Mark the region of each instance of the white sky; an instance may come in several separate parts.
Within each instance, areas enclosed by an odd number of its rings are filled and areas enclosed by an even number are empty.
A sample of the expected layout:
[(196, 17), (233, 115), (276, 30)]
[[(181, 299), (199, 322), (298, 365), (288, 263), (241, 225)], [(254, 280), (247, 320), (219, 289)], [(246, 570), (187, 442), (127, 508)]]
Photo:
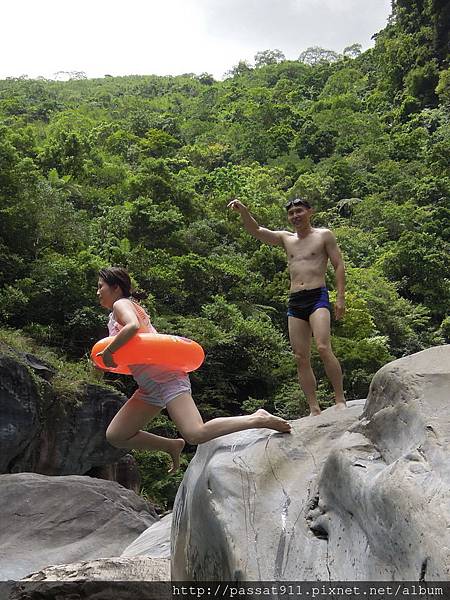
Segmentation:
[(391, 0), (76, 0), (0, 0), (0, 78), (22, 75), (52, 77), (59, 71), (83, 71), (91, 78), (105, 75), (152, 74), (212, 73), (217, 80), (241, 60), (252, 62), (257, 51), (278, 48), (290, 59), (297, 59), (300, 53), (309, 46), (320, 46), (340, 52), (347, 46), (358, 42), (365, 49), (373, 45), (372, 35), (385, 27), (390, 11)]

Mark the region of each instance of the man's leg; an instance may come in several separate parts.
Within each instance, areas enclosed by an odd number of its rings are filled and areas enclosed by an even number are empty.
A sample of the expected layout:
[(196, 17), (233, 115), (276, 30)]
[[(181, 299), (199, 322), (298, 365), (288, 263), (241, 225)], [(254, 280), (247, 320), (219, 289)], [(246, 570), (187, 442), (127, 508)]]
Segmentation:
[(317, 349), (324, 364), (325, 370), (334, 390), (336, 405), (341, 408), (345, 406), (345, 401), (343, 387), (343, 380), (341, 367), (339, 362), (333, 352), (331, 345), (330, 322), (330, 313), (328, 309), (324, 308), (319, 308), (310, 315), (310, 323), (316, 343)]
[(311, 341), (312, 331), (308, 322), (299, 318), (288, 316), (288, 325), (290, 342), (292, 347), (297, 365), (298, 378), (302, 389), (306, 396), (312, 416), (320, 414), (320, 409), (316, 395), (316, 380), (311, 367), (310, 359)]

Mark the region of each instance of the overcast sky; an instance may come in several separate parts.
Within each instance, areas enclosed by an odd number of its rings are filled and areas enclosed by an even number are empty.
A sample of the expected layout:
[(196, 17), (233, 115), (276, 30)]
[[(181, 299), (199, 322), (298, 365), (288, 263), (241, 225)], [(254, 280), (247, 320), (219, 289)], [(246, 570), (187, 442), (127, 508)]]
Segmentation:
[(0, 78), (22, 75), (52, 77), (59, 71), (84, 71), (88, 77), (100, 77), (104, 75), (210, 73), (218, 80), (240, 60), (253, 61), (256, 52), (268, 49), (280, 49), (288, 59), (296, 59), (308, 46), (319, 46), (340, 52), (347, 46), (358, 42), (365, 49), (373, 45), (372, 35), (385, 27), (390, 11), (391, 0), (76, 0), (0, 0)]

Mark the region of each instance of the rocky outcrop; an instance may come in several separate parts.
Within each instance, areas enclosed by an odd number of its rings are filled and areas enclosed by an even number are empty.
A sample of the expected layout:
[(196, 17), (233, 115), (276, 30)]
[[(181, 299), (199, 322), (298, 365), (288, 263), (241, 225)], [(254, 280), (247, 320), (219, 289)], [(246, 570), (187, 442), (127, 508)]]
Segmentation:
[(28, 473), (0, 475), (0, 580), (19, 579), (35, 571), (51, 565), (119, 556), (125, 548), (158, 519), (147, 502), (140, 497), (116, 483), (80, 476), (51, 477)]
[(346, 410), (328, 409), (319, 416), (293, 421), (293, 433), (284, 435), (262, 430), (252, 430), (223, 437), (200, 446), (186, 473), (175, 502), (172, 535), (172, 577), (176, 580), (438, 580), (448, 580), (450, 575), (450, 470), (449, 463), (450, 411), (450, 345), (431, 349), (386, 365), (374, 377), (364, 411), (362, 402), (351, 402)]
[(16, 583), (0, 583), (0, 599), (5, 600), (53, 600), (57, 599), (90, 600), (172, 600), (172, 592), (168, 572), (169, 559), (129, 558), (115, 558), (106, 560), (101, 560), (50, 567)]
[[(58, 593), (62, 594), (68, 588), (67, 583), (78, 584), (70, 587), (71, 592), (79, 591), (85, 581), (108, 582), (146, 582), (170, 581), (170, 536), (172, 517), (171, 512), (160, 520), (155, 522), (124, 549), (120, 556), (115, 556), (108, 558), (99, 558), (94, 560), (49, 566), (41, 569), (21, 579), (21, 583), (15, 587), (17, 597), (21, 597), (21, 589), (25, 598), (31, 589), (38, 598), (53, 598), (52, 594)], [(137, 599), (142, 597), (142, 589), (130, 587), (127, 591), (127, 597)], [(82, 529), (84, 525), (84, 518), (81, 516), (79, 524)], [(111, 593), (118, 594), (119, 589), (113, 586)], [(0, 570), (0, 578), (4, 575)], [(102, 593), (106, 592), (104, 587)]]
[[(22, 583), (37, 582), (63, 581), (67, 582), (74, 581), (81, 583), (85, 581), (117, 582), (126, 581), (170, 581), (170, 560), (166, 558), (151, 558), (143, 556), (135, 557), (118, 557), (51, 566), (41, 570), (21, 580)], [(44, 590), (46, 586), (42, 586)]]
[(131, 557), (144, 556), (152, 558), (164, 558), (169, 559), (171, 550), (170, 545), (172, 521), (172, 512), (161, 519), (146, 530), (123, 551), (121, 557)]
[(131, 456), (124, 458), (126, 451), (112, 447), (105, 439), (105, 429), (127, 398), (110, 387), (95, 385), (86, 385), (72, 401), (60, 399), (53, 389), (50, 380), (53, 373), (50, 367), (32, 355), (19, 355), (11, 350), (0, 352), (0, 401), (2, 408), (0, 415), (0, 473), (34, 472), (49, 475), (89, 474), (119, 481), (127, 487), (139, 491), (140, 481), (136, 466)]
[(31, 456), (34, 451), (34, 444), (29, 442), (38, 438), (40, 427), (38, 400), (40, 393), (37, 380), (33, 378), (27, 367), (22, 363), (7, 355), (0, 355), (0, 400), (2, 408), (0, 415), (0, 446), (2, 450), (0, 457), (0, 473), (10, 472), (15, 466), (15, 461), (32, 462)]
[[(449, 455), (450, 419), (450, 346), (434, 348), (388, 364), (375, 375), (367, 401), (353, 401), (347, 409), (329, 408), (319, 416), (294, 420), (292, 434), (280, 434), (266, 430), (250, 430), (226, 436), (200, 446), (188, 469), (177, 496), (173, 514), (171, 573), (174, 580), (292, 581), (313, 580), (448, 580), (450, 575), (450, 478)], [(144, 583), (169, 578), (168, 537), (169, 518), (156, 522), (145, 501), (116, 484), (84, 477), (49, 477), (25, 473), (0, 476), (0, 578), (15, 578), (38, 571), (14, 587), (10, 599), (53, 598), (66, 592), (99, 599), (119, 591), (123, 598), (141, 598)], [(10, 389), (10, 399), (19, 389), (15, 406), (17, 419), (40, 431), (40, 410), (33, 411), (32, 393), (25, 386)], [(2, 429), (3, 440), (15, 439), (19, 457), (27, 455), (27, 442), (19, 427), (8, 439), (7, 428)], [(85, 454), (80, 450), (80, 464), (88, 464), (84, 456), (95, 456), (95, 447)], [(107, 471), (109, 466), (90, 468)]]
[[(310, 547), (305, 556), (305, 562), (318, 563), (320, 542), (312, 532), (306, 516), (317, 495), (317, 480), (331, 449), (361, 414), (364, 401), (352, 403), (346, 411), (330, 408), (317, 417), (304, 418), (292, 422), (293, 429), (291, 434), (280, 434), (265, 430), (251, 430), (222, 437), (200, 446), (185, 475), (175, 500), (172, 533), (172, 578), (179, 580), (234, 580), (238, 579), (273, 580), (282, 578), (283, 572), (292, 580), (301, 580), (302, 576), (296, 576), (297, 564), (295, 557), (302, 554), (296, 543), (304, 550), (307, 540)], [(294, 562), (286, 573), (285, 554)], [(326, 579), (324, 572), (310, 579)]]
[(141, 478), (134, 458), (131, 454), (127, 454), (116, 462), (111, 464), (93, 467), (88, 471), (85, 474), (89, 476), (118, 482), (125, 487), (132, 490), (139, 495), (141, 488)]
[[(44, 421), (34, 455), (35, 463), (33, 471), (49, 475), (84, 474), (95, 466), (114, 463), (127, 452), (113, 447), (105, 440), (105, 432), (114, 415), (124, 403), (125, 399), (122, 395), (111, 389), (102, 386), (86, 385), (82, 397), (78, 403), (67, 406), (61, 411), (57, 409), (47, 411), (46, 417), (51, 419), (50, 423)], [(26, 465), (17, 460), (14, 467), (22, 472), (26, 469)]]

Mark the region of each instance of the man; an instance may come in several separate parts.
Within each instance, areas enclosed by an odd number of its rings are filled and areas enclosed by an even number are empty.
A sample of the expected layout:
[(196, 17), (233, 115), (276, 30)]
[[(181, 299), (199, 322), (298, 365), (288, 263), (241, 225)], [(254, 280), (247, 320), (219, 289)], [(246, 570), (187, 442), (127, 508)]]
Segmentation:
[(311, 416), (321, 414), (316, 395), (316, 380), (310, 364), (311, 336), (315, 338), (317, 349), (324, 364), (325, 370), (334, 390), (336, 407), (342, 408), (346, 406), (343, 389), (342, 372), (340, 365), (331, 348), (330, 332), (331, 308), (325, 283), (325, 276), (329, 259), (335, 270), (337, 297), (335, 308), (335, 319), (341, 319), (345, 311), (345, 274), (343, 260), (334, 235), (329, 229), (312, 227), (311, 220), (313, 210), (308, 201), (298, 198), (286, 203), (287, 219), (295, 231), (273, 231), (260, 226), (252, 216), (245, 205), (237, 199), (231, 201), (227, 207), (240, 213), (244, 227), (251, 235), (265, 243), (282, 246), (286, 252), (291, 282), (288, 309), (288, 325), (290, 342), (296, 359), (299, 381), (308, 401)]

